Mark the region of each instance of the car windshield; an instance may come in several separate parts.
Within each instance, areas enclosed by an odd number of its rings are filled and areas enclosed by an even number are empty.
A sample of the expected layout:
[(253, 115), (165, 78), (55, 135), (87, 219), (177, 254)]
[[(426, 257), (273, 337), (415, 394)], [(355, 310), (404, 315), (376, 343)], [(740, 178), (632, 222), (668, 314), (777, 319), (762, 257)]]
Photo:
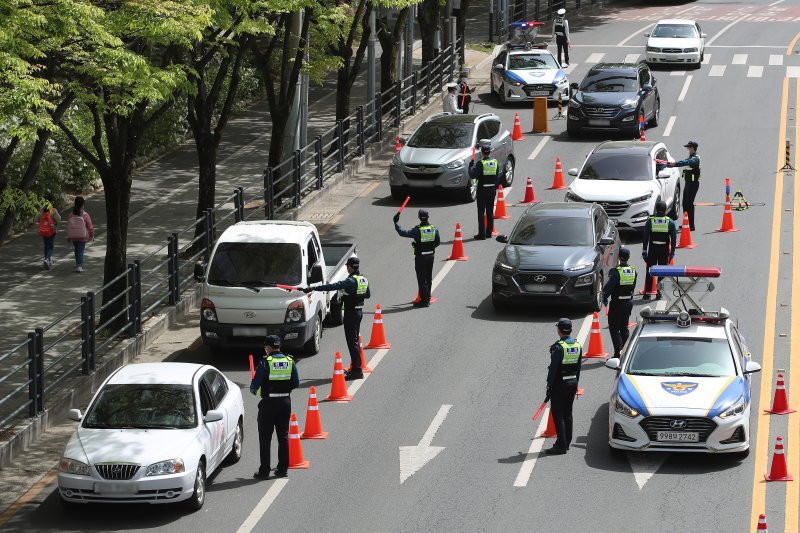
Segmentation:
[(196, 427), (197, 419), (193, 392), (190, 385), (119, 384), (110, 384), (105, 386), (83, 420), (83, 428), (108, 429), (186, 429)]
[(509, 70), (525, 70), (548, 69), (555, 69), (559, 68), (551, 54), (516, 54), (509, 57)]
[(727, 341), (722, 339), (666, 337), (640, 337), (630, 358), (627, 373), (635, 375), (677, 376), (696, 377), (719, 377), (734, 376), (736, 372), (733, 355)]
[(299, 245), (290, 243), (268, 243), (224, 242), (219, 245), (214, 255), (208, 275), (208, 283), (212, 285), (229, 286), (262, 287), (275, 284), (296, 285), (302, 282), (302, 266), (301, 249)]
[(430, 123), (420, 127), (408, 141), (407, 146), (421, 148), (433, 148), (446, 149), (465, 148), (472, 145), (473, 123), (452, 124)]
[(509, 243), (515, 245), (562, 246), (593, 246), (593, 235), (592, 226), (588, 218), (549, 216), (527, 216), (521, 220), (511, 236)]
[(586, 92), (638, 92), (638, 79), (635, 70), (629, 73), (615, 72), (603, 72), (588, 75), (583, 81), (580, 90)]
[(652, 161), (648, 155), (640, 154), (630, 154), (626, 155), (614, 154), (604, 154), (600, 152), (591, 155), (581, 171), (579, 179), (590, 180), (646, 181), (653, 180), (651, 165)]
[(655, 27), (651, 35), (652, 37), (661, 38), (694, 38), (698, 37), (696, 29), (694, 25), (684, 24), (660, 24)]

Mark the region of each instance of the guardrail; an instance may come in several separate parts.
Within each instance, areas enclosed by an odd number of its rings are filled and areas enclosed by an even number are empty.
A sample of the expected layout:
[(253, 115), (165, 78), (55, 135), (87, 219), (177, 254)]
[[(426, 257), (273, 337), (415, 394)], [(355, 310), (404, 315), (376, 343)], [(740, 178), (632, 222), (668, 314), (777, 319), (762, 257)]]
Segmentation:
[[(303, 198), (313, 191), (322, 189), (330, 178), (343, 171), (348, 161), (365, 154), (369, 145), (383, 141), (387, 132), (401, 125), (403, 119), (414, 115), (455, 76), (460, 42), (443, 50), (435, 60), (376, 96), (367, 106), (358, 106), (354, 112), (277, 166), (266, 168), (260, 180), (238, 187), (214, 207), (182, 229), (167, 236), (165, 243), (140, 259), (133, 260), (120, 276), (94, 291), (87, 291), (71, 309), (48, 324), (27, 333), (27, 338), (0, 357), (0, 430), (24, 416), (35, 417), (43, 412), (54, 392), (64, 387), (68, 381), (93, 374), (100, 358), (113, 353), (122, 341), (142, 334), (144, 321), (160, 309), (179, 304), (184, 291), (193, 283), (193, 264), (201, 257), (208, 262), (216, 235), (234, 223), (258, 217), (274, 219), (301, 205)], [(119, 312), (100, 323), (101, 314), (115, 304), (119, 306)], [(125, 288), (112, 295), (106, 294), (123, 284)]]

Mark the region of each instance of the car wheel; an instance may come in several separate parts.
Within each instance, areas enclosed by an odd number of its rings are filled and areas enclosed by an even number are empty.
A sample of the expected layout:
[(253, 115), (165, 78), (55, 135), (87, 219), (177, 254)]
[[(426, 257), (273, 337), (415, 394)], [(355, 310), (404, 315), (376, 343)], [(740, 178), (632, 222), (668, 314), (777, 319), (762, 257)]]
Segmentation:
[(692, 66), (692, 68), (696, 70), (701, 68), (702, 63), (702, 59), (696, 63), (695, 62)]
[(501, 102), (504, 106), (507, 102), (505, 94), (506, 92), (504, 84), (505, 83), (501, 83), (498, 92), (500, 102)]
[(390, 185), (391, 194), (392, 198), (397, 201), (400, 201), (404, 199), (404, 191), (401, 187), (391, 186)]
[(304, 354), (312, 356), (318, 354), (320, 349), (322, 332), (321, 317), (315, 314), (312, 337), (304, 344)]
[(231, 451), (229, 453), (226, 459), (227, 464), (235, 464), (241, 459), (243, 447), (243, 423), (241, 417), (237, 424), (236, 431)]
[(669, 216), (674, 220), (678, 220), (682, 213), (681, 208), (681, 203), (680, 188), (677, 184), (676, 186), (672, 205), (672, 209)]
[(194, 490), (191, 497), (186, 502), (186, 506), (193, 511), (197, 511), (202, 508), (205, 500), (206, 492), (206, 477), (205, 466), (202, 460), (198, 464), (194, 487)]
[(567, 127), (567, 131), (568, 137), (573, 138), (575, 138), (579, 136), (580, 132), (580, 128), (576, 126), (574, 127), (568, 124)]
[(514, 178), (514, 163), (513, 158), (509, 157), (506, 162), (504, 175), (503, 182), (503, 187), (509, 187), (512, 185)]
[(603, 298), (602, 293), (603, 285), (602, 274), (598, 273), (596, 285), (595, 290), (595, 300), (591, 306), (591, 310), (596, 312), (600, 312), (603, 307)]
[(650, 120), (648, 125), (651, 127), (657, 127), (659, 123), (660, 115), (660, 99), (657, 99), (656, 102), (654, 111), (653, 116)]
[(330, 310), (327, 319), (328, 324), (332, 326), (340, 326), (343, 322), (343, 311), (341, 303), (338, 296), (334, 296), (330, 303)]

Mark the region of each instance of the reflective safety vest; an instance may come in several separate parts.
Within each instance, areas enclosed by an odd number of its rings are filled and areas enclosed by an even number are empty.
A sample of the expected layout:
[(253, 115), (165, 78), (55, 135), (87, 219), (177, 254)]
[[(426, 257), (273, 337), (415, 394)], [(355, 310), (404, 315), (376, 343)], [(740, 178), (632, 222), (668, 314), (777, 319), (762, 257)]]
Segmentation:
[(616, 268), (619, 276), (619, 284), (615, 292), (612, 296), (612, 298), (630, 300), (633, 294), (636, 277), (636, 272), (634, 267), (629, 265), (621, 265)]
[(580, 364), (581, 350), (581, 345), (576, 341), (569, 343), (563, 340), (559, 340), (558, 344), (562, 347), (563, 351), (562, 361), (560, 367), (560, 374), (562, 379), (564, 380), (577, 378), (577, 372)]
[(686, 181), (695, 181), (699, 180), (700, 176), (700, 158), (696, 153), (693, 157), (697, 158), (697, 168), (687, 167), (683, 170), (682, 175)]
[[(291, 391), (291, 378), (293, 366), (293, 359), (280, 352), (276, 352), (263, 358), (268, 368), (269, 372), (267, 379), (262, 385), (266, 390), (268, 396), (279, 397), (288, 396)], [(262, 387), (258, 387), (257, 395), (262, 398)]]
[(420, 242), (414, 244), (415, 255), (429, 255), (433, 253), (435, 249), (435, 240), (437, 228), (432, 225), (427, 225), (423, 226), (419, 226), (420, 238)]
[(493, 158), (487, 158), (481, 159), (482, 179), (479, 180), (481, 186), (485, 186), (487, 187), (496, 185), (496, 177), (499, 171), (499, 164), (497, 159)]
[(565, 17), (557, 17), (554, 21), (554, 34), (561, 36), (565, 36)]
[(343, 308), (351, 308), (358, 309), (362, 308), (365, 300), (365, 296), (367, 293), (369, 285), (367, 278), (362, 275), (353, 273), (350, 277), (356, 281), (357, 285), (356, 294), (354, 295), (345, 293), (343, 297)]

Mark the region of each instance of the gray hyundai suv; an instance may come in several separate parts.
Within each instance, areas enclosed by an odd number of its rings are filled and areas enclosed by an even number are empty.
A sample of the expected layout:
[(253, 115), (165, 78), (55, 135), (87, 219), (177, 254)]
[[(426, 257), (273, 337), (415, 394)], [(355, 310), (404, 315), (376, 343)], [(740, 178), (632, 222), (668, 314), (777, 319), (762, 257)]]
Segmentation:
[(432, 189), (452, 191), (458, 194), (466, 201), (475, 201), (476, 187), (469, 178), (468, 168), (471, 158), (480, 158), (480, 153), (475, 151), (476, 143), (482, 139), (490, 139), (492, 143), (492, 154), (505, 169), (501, 182), (506, 188), (513, 182), (515, 161), (513, 145), (510, 132), (505, 128), (497, 115), (490, 113), (480, 115), (441, 113), (429, 118), (421, 125), (393, 158), (390, 165), (389, 177), (392, 197), (399, 200), (404, 198), (408, 189)]

